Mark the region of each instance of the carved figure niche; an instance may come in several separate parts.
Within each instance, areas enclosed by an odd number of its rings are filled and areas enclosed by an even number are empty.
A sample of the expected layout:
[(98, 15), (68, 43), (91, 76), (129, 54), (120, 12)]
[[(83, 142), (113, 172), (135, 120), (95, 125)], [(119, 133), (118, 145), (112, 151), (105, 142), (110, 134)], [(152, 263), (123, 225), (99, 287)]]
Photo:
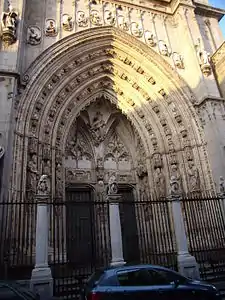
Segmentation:
[(134, 142), (135, 138), (134, 134), (133, 129), (128, 120), (122, 115), (115, 115), (115, 117), (105, 140), (104, 145), (105, 143), (104, 152), (104, 168), (106, 172), (107, 181), (111, 174), (116, 173), (118, 178), (118, 181), (122, 183), (130, 183), (134, 181), (132, 152), (136, 151), (135, 150), (135, 146)]
[(72, 182), (87, 181), (91, 180), (91, 170), (93, 167), (93, 153), (92, 148), (90, 143), (90, 139), (87, 126), (86, 126), (81, 116), (76, 121), (71, 130), (67, 142), (65, 162), (65, 166), (66, 182)]

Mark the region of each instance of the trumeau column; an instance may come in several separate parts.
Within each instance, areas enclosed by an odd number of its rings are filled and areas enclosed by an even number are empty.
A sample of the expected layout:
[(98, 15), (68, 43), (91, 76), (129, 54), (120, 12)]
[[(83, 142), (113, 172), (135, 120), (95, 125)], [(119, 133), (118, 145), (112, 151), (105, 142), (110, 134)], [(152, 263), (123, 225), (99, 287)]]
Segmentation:
[(111, 265), (113, 266), (117, 266), (125, 264), (123, 254), (123, 248), (122, 239), (121, 224), (120, 220), (119, 203), (121, 200), (121, 195), (118, 194), (118, 187), (115, 176), (112, 175), (109, 180), (107, 192), (107, 199), (109, 202), (109, 220), (110, 230), (111, 252)]
[[(2, 188), (0, 198), (6, 200), (9, 194), (10, 182), (10, 178), (12, 167), (13, 140), (14, 122), (14, 103), (18, 88), (18, 82), (20, 74), (20, 65), (23, 51), (22, 32), (23, 22), (24, 0), (10, 0), (8, 6), (8, 1), (1, 1), (2, 12), (1, 27), (2, 31), (0, 45), (0, 93), (1, 97), (0, 116), (0, 146), (5, 147), (5, 152), (3, 164), (2, 179)], [(12, 24), (10, 27), (8, 21)]]
[(47, 175), (42, 175), (38, 183), (36, 201), (37, 199), (37, 208), (36, 231), (36, 236), (35, 259), (35, 266), (32, 272), (30, 284), (30, 288), (39, 294), (41, 300), (50, 299), (53, 295), (53, 281), (52, 277), (51, 270), (48, 264), (49, 238), (48, 236), (49, 232), (49, 220), (48, 205), (50, 194), (50, 181)]

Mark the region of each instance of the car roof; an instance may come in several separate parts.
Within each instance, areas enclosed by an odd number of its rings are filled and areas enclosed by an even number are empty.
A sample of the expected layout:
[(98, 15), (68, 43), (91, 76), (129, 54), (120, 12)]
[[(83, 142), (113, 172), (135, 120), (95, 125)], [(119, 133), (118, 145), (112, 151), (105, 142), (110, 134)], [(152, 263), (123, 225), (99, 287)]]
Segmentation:
[(161, 266), (157, 265), (145, 264), (135, 264), (131, 265), (123, 264), (125, 265), (117, 266), (111, 266), (106, 268), (98, 269), (101, 270), (103, 272), (108, 272), (106, 273), (113, 271), (113, 272), (129, 270), (138, 269), (148, 269), (150, 268), (155, 269), (159, 269), (167, 271), (175, 272), (174, 270), (166, 268), (166, 267)]

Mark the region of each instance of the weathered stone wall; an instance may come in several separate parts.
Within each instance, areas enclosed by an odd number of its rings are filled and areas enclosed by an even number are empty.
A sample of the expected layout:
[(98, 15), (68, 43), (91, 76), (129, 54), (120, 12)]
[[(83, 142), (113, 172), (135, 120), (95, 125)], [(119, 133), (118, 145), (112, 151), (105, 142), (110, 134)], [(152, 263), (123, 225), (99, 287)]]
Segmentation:
[[(17, 13), (15, 29), (10, 35), (15, 39), (9, 44), (5, 42), (7, 36), (3, 29), (9, 29), (2, 18), (2, 31), (0, 58), (0, 68), (2, 81), (0, 83), (1, 102), (0, 119), (0, 142), (6, 149), (4, 173), (5, 181), (4, 185), (6, 190), (10, 179), (10, 168), (12, 161), (12, 157), (14, 122), (19, 129), (19, 123), (27, 122), (19, 117), (15, 120), (14, 104), (18, 104), (26, 91), (25, 86), (27, 74), (31, 73), (36, 62), (41, 60), (51, 48), (72, 38), (71, 45), (77, 38), (80, 33), (91, 29), (93, 38), (99, 28), (106, 26), (118, 28), (117, 34), (121, 36), (125, 32), (135, 38), (132, 43), (138, 48), (144, 43), (156, 54), (162, 57), (161, 68), (169, 63), (175, 74), (184, 79), (183, 84), (173, 91), (174, 95), (181, 89), (187, 89), (186, 83), (191, 88), (196, 99), (190, 99), (190, 105), (194, 104), (201, 118), (212, 167), (215, 177), (224, 174), (224, 169), (220, 161), (224, 161), (224, 152), (221, 148), (221, 142), (224, 138), (222, 129), (225, 125), (223, 117), (224, 113), (224, 106), (222, 101), (217, 105), (220, 94), (210, 64), (208, 53), (213, 53), (223, 41), (218, 22), (224, 11), (210, 8), (207, 4), (207, 0), (195, 2), (191, 0), (163, 1), (159, 3), (138, 1), (114, 1), (110, 2), (96, 1), (46, 0), (43, 4), (38, 0), (13, 0), (9, 2)], [(0, 0), (0, 9), (7, 14), (9, 10), (6, 1)], [(165, 88), (166, 84), (156, 73), (157, 81), (161, 88)], [(44, 82), (40, 82), (33, 94), (40, 92), (44, 88)], [(46, 62), (45, 78), (50, 78), (52, 74)], [(17, 132), (21, 137), (20, 146), (23, 150), (23, 138), (27, 131)], [(203, 155), (204, 149), (200, 161), (207, 160), (207, 154)], [(19, 166), (23, 158), (14, 156), (14, 161), (18, 159)], [(52, 52), (52, 58), (57, 57), (57, 52)], [(190, 112), (183, 110), (187, 118)], [(56, 66), (62, 62), (55, 60)], [(114, 47), (115, 37), (111, 47)], [(117, 72), (116, 76), (123, 76)], [(151, 92), (149, 87), (147, 93)], [(201, 144), (199, 147), (206, 147)], [(17, 143), (14, 147), (19, 147)], [(150, 160), (147, 164), (151, 164)], [(19, 182), (19, 178), (15, 179)]]

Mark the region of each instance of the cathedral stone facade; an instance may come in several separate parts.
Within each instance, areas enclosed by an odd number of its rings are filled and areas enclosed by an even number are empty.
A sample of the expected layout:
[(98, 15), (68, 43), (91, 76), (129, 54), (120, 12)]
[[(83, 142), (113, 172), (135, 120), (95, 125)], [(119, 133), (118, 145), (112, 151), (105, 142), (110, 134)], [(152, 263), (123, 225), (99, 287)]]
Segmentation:
[(225, 175), (225, 99), (223, 74), (224, 70), (224, 59), (217, 60), (219, 50), (221, 57), (224, 52), (223, 39), (218, 23), (225, 13), (222, 9), (210, 7), (207, 0), (173, 0), (95, 1), (47, 0), (42, 3), (38, 0), (0, 0), (1, 20), (0, 69), (0, 120), (1, 200), (29, 201), (36, 193), (37, 181), (43, 173), (51, 176), (51, 198), (65, 199), (67, 188), (85, 185), (91, 186), (99, 197), (104, 197), (104, 190), (110, 176), (114, 173), (120, 186), (132, 186), (138, 199), (167, 197), (169, 193), (169, 183), (172, 176), (178, 182), (183, 193), (192, 193), (204, 191), (216, 191), (220, 177)]

